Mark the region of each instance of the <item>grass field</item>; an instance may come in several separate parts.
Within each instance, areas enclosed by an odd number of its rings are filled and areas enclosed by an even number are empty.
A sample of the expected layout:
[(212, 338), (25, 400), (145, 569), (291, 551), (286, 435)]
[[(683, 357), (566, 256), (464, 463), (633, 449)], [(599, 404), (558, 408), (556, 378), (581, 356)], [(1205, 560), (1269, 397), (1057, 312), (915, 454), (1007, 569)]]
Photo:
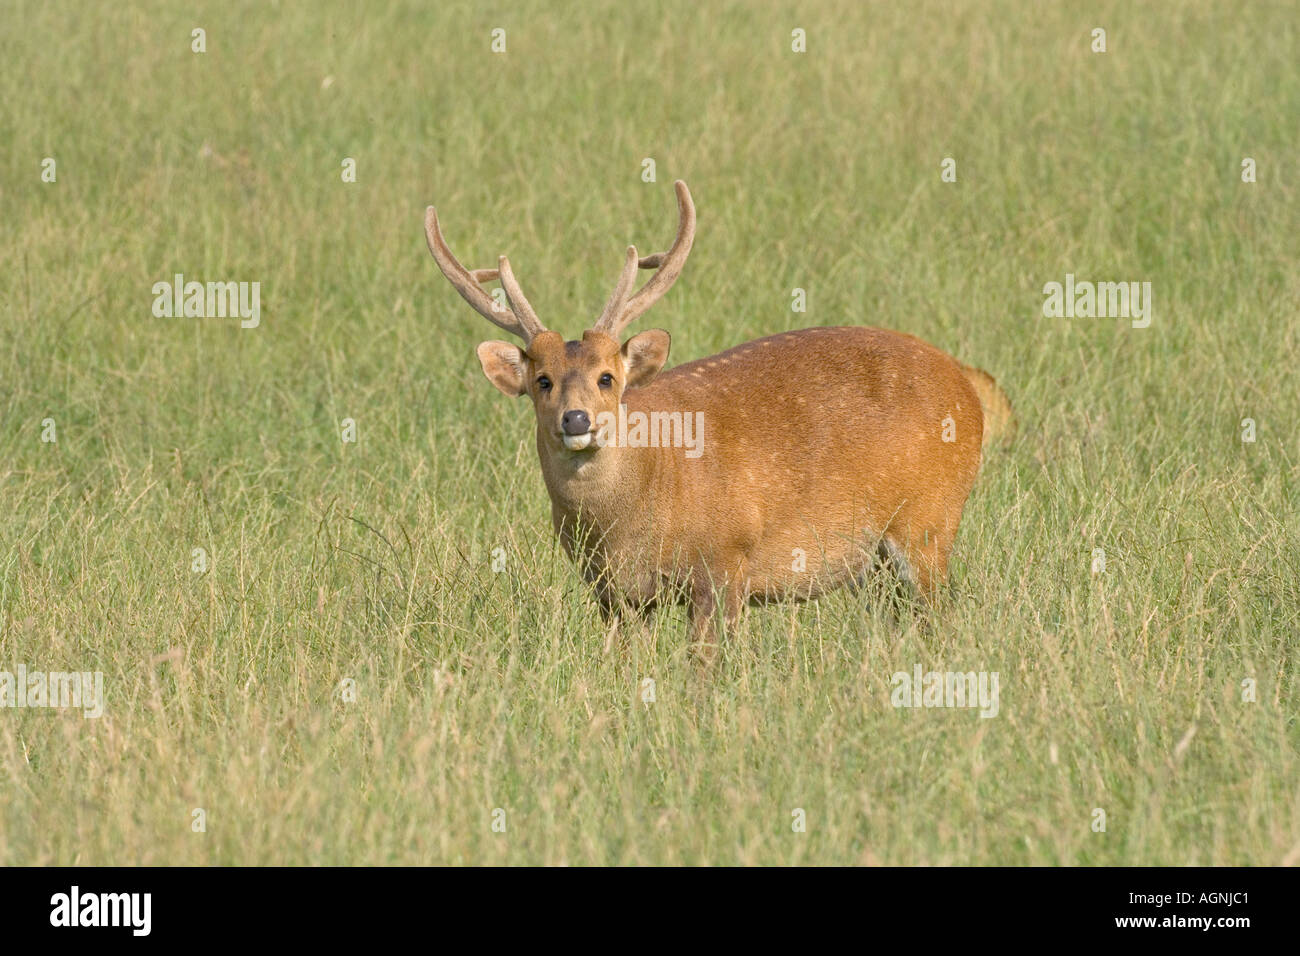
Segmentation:
[[(1299, 20), (1293, 3), (594, 3), (564, 13), (535, 4), (230, 4), (19, 2), (7, 5), (0, 57), (0, 669), (102, 671), (107, 705), (98, 720), (69, 709), (0, 709), (0, 863), (1273, 864), (1300, 860), (1300, 513)], [(629, 241), (655, 252), (673, 238), (672, 180), (688, 181), (700, 212), (695, 250), (680, 282), (638, 327), (670, 329), (675, 363), (790, 327), (864, 323), (911, 332), (996, 375), (1018, 408), (1019, 437), (987, 458), (957, 539), (951, 585), (930, 617), (885, 607), (876, 590), (750, 611), (709, 678), (692, 667), (681, 609), (658, 612), (647, 631), (610, 647), (590, 592), (553, 540), (526, 401), (508, 402), (483, 379), (472, 348), (500, 335), (455, 296), (424, 248), (422, 210), (436, 201), (451, 248), (472, 268), (506, 251), (544, 321), (575, 338), (601, 310)], [(999, 673), (1000, 713), (891, 707), (891, 675), (915, 668)], [(1152, 321), (1043, 317), (1043, 285), (1066, 278), (1152, 283)], [(155, 318), (153, 283), (185, 279), (260, 282), (261, 324), (245, 330), (237, 318)], [(1107, 52), (1091, 51), (1093, 28), (1107, 29)], [(791, 311), (793, 288), (807, 290), (807, 312)]]

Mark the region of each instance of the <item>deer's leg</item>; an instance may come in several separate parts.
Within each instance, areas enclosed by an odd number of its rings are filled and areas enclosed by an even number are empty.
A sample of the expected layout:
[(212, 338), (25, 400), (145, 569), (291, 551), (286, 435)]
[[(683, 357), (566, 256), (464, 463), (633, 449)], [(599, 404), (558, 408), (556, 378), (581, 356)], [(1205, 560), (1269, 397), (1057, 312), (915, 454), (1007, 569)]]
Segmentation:
[(626, 626), (630, 618), (641, 619), (642, 615), (624, 601), (602, 576), (593, 583), (602, 620), (606, 626), (606, 630), (603, 650), (606, 655), (610, 653), (617, 637), (622, 640), (629, 636)]
[(602, 620), (607, 624), (616, 623), (624, 615), (624, 608), (611, 588), (606, 585), (602, 580), (598, 580), (593, 584)]
[(931, 529), (912, 536), (905, 550), (906, 571), (904, 575), (915, 587), (919, 597), (927, 605), (933, 604), (942, 585), (946, 582), (948, 562), (953, 542), (951, 536), (941, 535)]
[[(689, 613), (692, 648), (705, 662), (711, 663), (717, 658), (724, 630), (729, 630), (739, 617), (743, 603), (739, 580), (733, 579), (717, 582), (702, 568), (692, 574), (689, 599)], [(719, 623), (717, 613), (720, 593), (723, 601), (723, 623)]]

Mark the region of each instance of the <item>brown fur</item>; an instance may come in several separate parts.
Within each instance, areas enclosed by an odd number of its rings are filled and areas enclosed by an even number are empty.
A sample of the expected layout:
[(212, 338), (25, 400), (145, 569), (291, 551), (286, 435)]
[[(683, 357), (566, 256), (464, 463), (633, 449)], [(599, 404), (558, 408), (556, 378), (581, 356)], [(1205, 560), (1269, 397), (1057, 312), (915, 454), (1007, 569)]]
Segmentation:
[(983, 442), (985, 447), (995, 441), (1006, 444), (1014, 437), (1018, 426), (1013, 409), (1006, 395), (998, 385), (994, 377), (984, 370), (961, 364), (961, 369), (979, 397), (985, 420)]
[[(1011, 406), (992, 377), (907, 334), (864, 327), (812, 328), (770, 336), (664, 371), (670, 336), (661, 330), (642, 331), (620, 347), (617, 338), (630, 313), (642, 313), (672, 284), (694, 237), (694, 208), (685, 185), (676, 184), (683, 223), (669, 253), (640, 260), (630, 247), (621, 281), (596, 327), (572, 343), (540, 325), (501, 258), (514, 314), (492, 315), (474, 285), (480, 280), (449, 256), (430, 209), (430, 249), (463, 296), (495, 323), (526, 338), (523, 350), (507, 342), (485, 342), (477, 349), (485, 374), (505, 395), (529, 395), (536, 413), (536, 443), (556, 531), (610, 616), (668, 599), (688, 602), (696, 639), (710, 640), (719, 599), (725, 621), (734, 620), (745, 603), (785, 597), (810, 598), (864, 577), (884, 554), (928, 601), (946, 578), (949, 557), (986, 442), (1015, 427)], [(628, 414), (659, 412), (699, 415), (703, 426), (696, 458), (683, 447), (567, 447), (563, 424), (566, 410), (587, 412), (595, 435), (600, 414), (617, 414), (621, 402)], [(661, 269), (637, 296), (630, 292), (637, 267)]]

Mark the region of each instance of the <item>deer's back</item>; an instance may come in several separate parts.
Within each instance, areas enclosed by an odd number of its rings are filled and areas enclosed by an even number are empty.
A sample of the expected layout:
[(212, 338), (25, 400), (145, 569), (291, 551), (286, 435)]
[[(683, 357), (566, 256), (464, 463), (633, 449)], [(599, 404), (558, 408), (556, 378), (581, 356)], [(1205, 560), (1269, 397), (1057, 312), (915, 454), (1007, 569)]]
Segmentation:
[(782, 592), (794, 549), (803, 549), (811, 565), (857, 565), (863, 533), (880, 536), (889, 531), (927, 541), (932, 533), (950, 542), (979, 467), (983, 419), (978, 398), (954, 358), (910, 335), (874, 328), (840, 327), (799, 330), (762, 338), (664, 372), (648, 387), (625, 393), (629, 411), (697, 413), (703, 430), (698, 458), (687, 458), (682, 449), (660, 450), (671, 497), (682, 504), (672, 523), (676, 538), (699, 548), (730, 548), (745, 575), (774, 592)]

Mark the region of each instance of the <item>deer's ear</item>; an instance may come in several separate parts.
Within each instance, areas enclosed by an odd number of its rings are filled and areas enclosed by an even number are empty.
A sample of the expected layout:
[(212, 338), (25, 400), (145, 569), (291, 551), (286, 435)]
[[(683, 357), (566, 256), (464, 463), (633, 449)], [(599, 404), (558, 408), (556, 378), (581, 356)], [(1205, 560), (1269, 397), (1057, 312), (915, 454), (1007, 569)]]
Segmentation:
[(633, 388), (647, 385), (660, 372), (667, 360), (670, 346), (670, 336), (666, 331), (654, 329), (639, 333), (628, 340), (622, 347), (622, 353), (627, 369), (625, 388)]
[(523, 352), (512, 344), (500, 341), (486, 341), (477, 346), (476, 352), (484, 373), (487, 378), (496, 388), (509, 397), (517, 397), (525, 393), (524, 365), (525, 361)]

